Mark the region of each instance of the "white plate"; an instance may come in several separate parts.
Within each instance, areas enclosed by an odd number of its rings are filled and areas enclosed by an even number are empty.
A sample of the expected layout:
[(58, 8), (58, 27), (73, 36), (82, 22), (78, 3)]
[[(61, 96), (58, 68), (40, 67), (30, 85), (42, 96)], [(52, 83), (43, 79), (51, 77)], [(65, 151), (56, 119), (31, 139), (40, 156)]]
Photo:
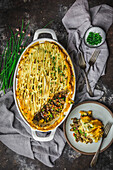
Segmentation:
[[(77, 151), (82, 153), (83, 154), (94, 154), (97, 150), (99, 146), (101, 139), (96, 143), (93, 142), (92, 144), (88, 143), (89, 144), (85, 144), (81, 142), (76, 142), (73, 136), (73, 132), (69, 130), (72, 128), (71, 127), (70, 125), (72, 122), (71, 118), (77, 117), (75, 118), (80, 118), (80, 114), (79, 111), (82, 110), (89, 111), (87, 110), (92, 110), (93, 117), (99, 119), (103, 122), (104, 126), (105, 126), (107, 122), (111, 122), (113, 123), (113, 115), (111, 111), (104, 105), (100, 103), (93, 101), (85, 101), (87, 102), (82, 102), (82, 103), (77, 105), (70, 113), (67, 118), (64, 124), (64, 130), (67, 141), (71, 147)], [(101, 150), (101, 152), (108, 148), (112, 143), (113, 141), (113, 125), (112, 126), (107, 137), (104, 140)]]
[[(103, 29), (102, 29), (99, 27), (92, 27), (88, 29), (85, 34), (85, 37), (84, 37), (86, 45), (90, 47), (97, 47), (103, 44), (106, 38), (106, 34)], [(97, 45), (91, 45), (87, 43), (87, 38), (89, 34), (89, 32), (100, 33), (100, 34), (102, 38), (102, 42)]]

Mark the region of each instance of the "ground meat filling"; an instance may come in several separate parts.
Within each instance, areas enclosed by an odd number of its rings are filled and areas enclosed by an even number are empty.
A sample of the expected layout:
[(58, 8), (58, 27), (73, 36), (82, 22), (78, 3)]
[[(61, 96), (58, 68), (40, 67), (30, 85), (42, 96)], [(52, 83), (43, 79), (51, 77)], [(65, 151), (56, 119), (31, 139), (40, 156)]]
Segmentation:
[(88, 143), (92, 143), (93, 141), (93, 140), (87, 137), (87, 133), (86, 133), (83, 131), (79, 130), (79, 126), (81, 125), (80, 120), (81, 119), (74, 118), (70, 119), (74, 121), (73, 122), (71, 125), (70, 123), (71, 129), (69, 130), (74, 132), (73, 135), (75, 137), (75, 141), (77, 142), (81, 141), (79, 142), (84, 142), (85, 140), (86, 145)]
[(56, 94), (55, 94), (52, 99), (49, 99), (47, 104), (44, 105), (39, 112), (35, 114), (33, 121), (33, 123), (41, 127), (45, 125), (46, 127), (46, 124), (50, 122), (60, 116), (60, 114), (62, 111), (63, 110), (66, 99), (67, 92), (61, 92)]

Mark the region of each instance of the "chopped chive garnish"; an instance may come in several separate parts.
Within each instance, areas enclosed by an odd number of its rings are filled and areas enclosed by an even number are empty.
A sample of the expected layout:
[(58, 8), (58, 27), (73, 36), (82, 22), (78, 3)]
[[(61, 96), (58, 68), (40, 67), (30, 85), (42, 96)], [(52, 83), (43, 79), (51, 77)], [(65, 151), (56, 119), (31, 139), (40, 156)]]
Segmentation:
[(63, 66), (66, 67), (66, 65)]
[(97, 45), (101, 43), (102, 42), (102, 38), (100, 34), (101, 33), (89, 32), (89, 34), (86, 41), (87, 41), (88, 44), (93, 45)]
[(53, 115), (51, 114), (48, 116), (53, 117)]
[(62, 72), (62, 76), (65, 76), (64, 72), (63, 74)]
[(53, 60), (55, 60), (55, 57), (53, 55)]
[(87, 133), (85, 133), (85, 138), (87, 135)]
[(80, 130), (79, 131), (82, 135), (83, 132)]
[(58, 73), (62, 72), (61, 71), (61, 70), (58, 66)]

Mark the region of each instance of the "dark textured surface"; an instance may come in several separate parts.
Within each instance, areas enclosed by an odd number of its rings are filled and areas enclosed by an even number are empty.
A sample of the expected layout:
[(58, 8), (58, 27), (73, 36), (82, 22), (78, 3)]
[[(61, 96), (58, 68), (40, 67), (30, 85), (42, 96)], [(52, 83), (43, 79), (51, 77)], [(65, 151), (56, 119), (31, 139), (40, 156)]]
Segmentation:
[[(28, 33), (32, 33), (28, 43), (32, 41), (34, 31), (45, 26), (49, 21), (54, 20), (48, 27), (55, 30), (59, 41), (66, 49), (67, 34), (63, 26), (61, 21), (63, 17), (69, 8), (74, 2), (74, 0), (22, 0), (0, 0), (0, 34), (1, 52), (4, 46), (7, 39), (10, 35), (8, 27), (10, 25), (14, 30), (20, 26), (23, 18), (27, 24), (30, 20), (30, 23)], [(16, 154), (0, 142), (0, 170), (46, 170), (50, 169), (44, 165), (37, 160), (32, 160)], [(97, 87), (104, 90), (105, 93), (101, 100), (105, 104), (113, 111), (113, 54), (113, 24), (108, 32), (107, 37), (109, 48), (110, 53), (109, 58), (107, 64), (106, 75), (101, 78), (98, 83)], [(93, 156), (87, 156), (83, 155), (77, 159), (75, 159), (75, 154), (73, 149), (72, 149), (66, 144), (64, 151), (62, 155), (56, 162), (55, 167), (51, 169), (58, 170), (86, 170), (90, 169), (89, 164)], [(94, 169), (95, 170), (113, 170), (113, 143), (107, 150), (100, 155), (98, 163)], [(89, 5), (91, 7), (105, 3), (113, 7), (113, 0), (89, 0)]]

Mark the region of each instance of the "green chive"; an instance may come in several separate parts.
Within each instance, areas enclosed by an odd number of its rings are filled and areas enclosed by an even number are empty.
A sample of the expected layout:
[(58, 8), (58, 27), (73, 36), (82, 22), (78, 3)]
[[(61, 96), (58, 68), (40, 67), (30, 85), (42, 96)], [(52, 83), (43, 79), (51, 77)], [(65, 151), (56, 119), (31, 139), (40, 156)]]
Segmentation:
[(82, 135), (83, 132), (80, 130), (79, 131)]
[[(0, 66), (1, 68), (3, 64), (3, 69), (1, 70), (0, 77), (1, 82), (2, 80), (2, 85), (1, 90), (4, 90), (5, 93), (5, 89), (10, 88), (13, 84), (13, 78), (16, 65), (20, 56), (24, 49), (22, 47), (20, 52), (20, 48), (24, 37), (25, 36), (25, 32), (23, 35), (23, 28), (24, 22), (22, 19), (22, 24), (19, 38), (18, 36), (18, 32), (17, 32), (14, 34), (11, 28), (9, 28), (11, 32), (11, 37), (8, 42), (7, 40), (5, 51), (4, 49), (1, 59)], [(25, 30), (26, 30), (29, 24), (28, 24)], [(25, 42), (24, 45), (26, 44)]]
[(87, 135), (87, 133), (85, 133), (85, 138)]
[(51, 119), (53, 116), (51, 113), (50, 115)]

